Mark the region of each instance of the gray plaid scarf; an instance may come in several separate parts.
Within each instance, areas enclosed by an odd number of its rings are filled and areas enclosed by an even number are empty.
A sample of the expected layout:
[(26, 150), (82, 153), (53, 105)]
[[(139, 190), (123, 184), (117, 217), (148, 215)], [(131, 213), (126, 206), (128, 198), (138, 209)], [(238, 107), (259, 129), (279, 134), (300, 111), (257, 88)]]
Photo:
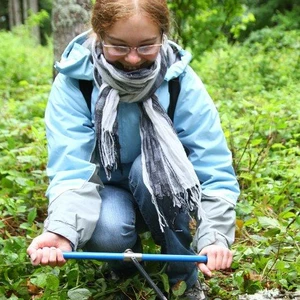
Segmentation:
[(158, 214), (159, 222), (162, 232), (164, 226), (168, 226), (168, 222), (159, 207), (158, 201), (163, 201), (164, 196), (172, 199), (174, 205), (185, 211), (193, 211), (200, 207), (201, 190), (199, 181), (195, 173), (193, 166), (186, 156), (184, 149), (175, 132), (172, 122), (159, 102), (155, 92), (162, 83), (167, 69), (167, 61), (170, 48), (167, 44), (162, 48), (156, 60), (151, 67), (131, 72), (125, 72), (117, 69), (106, 61), (99, 45), (95, 40), (92, 50), (94, 65), (94, 78), (99, 90), (99, 94), (95, 109), (95, 125), (99, 151), (102, 165), (106, 173), (107, 178), (111, 179), (111, 173), (120, 167), (120, 155), (117, 128), (117, 117), (119, 100), (129, 103), (137, 102), (141, 111), (140, 125), (142, 166), (143, 180), (150, 193)]

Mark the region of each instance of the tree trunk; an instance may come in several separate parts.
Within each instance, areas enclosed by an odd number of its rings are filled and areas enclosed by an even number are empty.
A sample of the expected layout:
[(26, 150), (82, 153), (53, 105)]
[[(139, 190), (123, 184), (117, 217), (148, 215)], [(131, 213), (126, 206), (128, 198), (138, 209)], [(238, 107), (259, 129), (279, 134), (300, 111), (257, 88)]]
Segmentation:
[[(32, 14), (34, 14), (38, 13), (39, 9), (38, 2), (38, 0), (29, 0), (29, 9)], [(38, 44), (42, 43), (41, 42), (40, 29), (39, 25), (32, 27), (32, 34), (35, 38)], [(28, 0), (22, 0), (25, 2)]]
[(10, 30), (15, 26), (21, 25), (22, 23), (22, 13), (21, 9), (20, 2), (19, 0), (9, 0), (9, 24)]
[(21, 10), (20, 1), (18, 0), (13, 0), (13, 6), (14, 18), (14, 22), (15, 26), (18, 26), (22, 24), (22, 14)]
[(28, 1), (26, 0), (22, 0), (23, 16), (23, 20), (26, 20), (28, 17)]
[(61, 56), (63, 51), (69, 42), (77, 35), (88, 29), (90, 26), (90, 18), (91, 0), (53, 0), (52, 21), (53, 34), (54, 46), (54, 59), (55, 61), (59, 60)]
[(13, 30), (12, 29), (14, 25), (13, 18), (13, 4), (12, 0), (9, 0), (8, 5), (8, 18), (9, 26), (9, 30)]

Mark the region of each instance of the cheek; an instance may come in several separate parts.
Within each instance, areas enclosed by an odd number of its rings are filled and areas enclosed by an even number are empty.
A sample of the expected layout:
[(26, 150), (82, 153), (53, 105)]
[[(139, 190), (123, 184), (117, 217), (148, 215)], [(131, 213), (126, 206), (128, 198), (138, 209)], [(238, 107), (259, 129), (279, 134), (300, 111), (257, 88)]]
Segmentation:
[(150, 62), (153, 62), (157, 59), (158, 53), (157, 54), (149, 55), (145, 57), (146, 60)]
[(142, 56), (142, 61), (143, 61), (142, 65), (145, 67), (152, 65), (155, 61), (158, 55), (159, 54), (153, 54), (155, 55)]
[(109, 63), (113, 63), (118, 61), (118, 58), (115, 57), (110, 55), (109, 54), (105, 48), (103, 50), (103, 54), (105, 58)]

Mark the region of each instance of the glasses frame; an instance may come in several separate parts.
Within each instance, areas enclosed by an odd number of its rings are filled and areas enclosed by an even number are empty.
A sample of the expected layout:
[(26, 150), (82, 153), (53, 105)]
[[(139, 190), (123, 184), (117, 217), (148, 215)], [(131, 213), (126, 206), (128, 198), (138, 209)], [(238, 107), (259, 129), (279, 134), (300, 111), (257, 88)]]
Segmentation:
[(101, 42), (101, 45), (105, 48), (109, 48), (113, 49), (120, 48), (125, 50), (126, 48), (126, 53), (122, 54), (109, 54), (116, 57), (122, 57), (127, 55), (133, 50), (135, 50), (139, 56), (147, 56), (155, 54), (145, 54), (140, 52), (139, 49), (144, 48), (160, 47), (163, 46), (164, 34), (162, 38), (162, 43), (146, 45), (144, 46), (138, 46), (134, 47), (128, 46), (124, 46), (110, 45), (106, 44), (103, 42)]

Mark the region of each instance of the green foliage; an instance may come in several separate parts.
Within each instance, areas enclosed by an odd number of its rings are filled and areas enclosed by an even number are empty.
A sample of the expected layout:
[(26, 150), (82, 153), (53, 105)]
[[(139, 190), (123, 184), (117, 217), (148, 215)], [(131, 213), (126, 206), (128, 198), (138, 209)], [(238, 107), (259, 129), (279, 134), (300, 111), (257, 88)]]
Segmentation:
[(172, 38), (185, 47), (189, 47), (191, 51), (194, 55), (199, 56), (205, 51), (220, 48), (228, 42), (233, 43), (247, 39), (251, 33), (263, 29), (267, 29), (276, 27), (283, 31), (296, 30), (300, 28), (300, 21), (299, 17), (300, 11), (300, 5), (298, 0), (273, 0), (269, 1), (261, 0), (245, 0), (241, 1), (235, 0), (226, 0), (222, 1), (212, 0), (200, 0), (186, 1), (168, 1), (173, 17), (173, 29)]
[(169, 1), (169, 6), (172, 12), (174, 23), (174, 31), (173, 36), (176, 41), (185, 47), (189, 47), (192, 53), (198, 56), (204, 51), (212, 48), (219, 44), (222, 43), (231, 37), (230, 29), (235, 21), (235, 27), (240, 22), (238, 18), (243, 16), (244, 12), (241, 1), (235, 0), (226, 0), (222, 1), (212, 0), (195, 0), (193, 1)]
[[(237, 206), (237, 236), (234, 248), (235, 254), (232, 270), (217, 273), (212, 279), (205, 279), (209, 285), (211, 298), (231, 299), (243, 293), (253, 293), (259, 290), (278, 287), (283, 290), (295, 290), (300, 284), (300, 265), (299, 254), (300, 230), (299, 201), (300, 197), (299, 182), (299, 155), (300, 133), (299, 110), (300, 48), (299, 31), (284, 32), (278, 29), (265, 29), (251, 35), (243, 45), (230, 46), (224, 43), (224, 48), (205, 53), (202, 57), (193, 61), (193, 66), (205, 83), (219, 110), (225, 134), (234, 156), (234, 164), (243, 193)], [(0, 99), (2, 107), (0, 125), (0, 299), (79, 299), (117, 299), (120, 295), (133, 299), (155, 299), (155, 293), (140, 275), (136, 274), (129, 278), (116, 278), (111, 275), (106, 263), (86, 261), (69, 261), (63, 268), (33, 267), (26, 256), (27, 245), (41, 230), (47, 207), (44, 195), (47, 185), (45, 170), (47, 153), (43, 117), (52, 75), (52, 48), (37, 47), (23, 28), (12, 33), (0, 32), (0, 40), (4, 43), (0, 50)], [(145, 269), (162, 290), (169, 294), (169, 299), (179, 299), (187, 286), (182, 283), (170, 288), (164, 266), (157, 263), (145, 263)], [(160, 252), (148, 233), (144, 233), (142, 239), (145, 253), (156, 253)]]
[(48, 49), (36, 45), (36, 41), (31, 38), (31, 33), (27, 26), (17, 27), (13, 32), (0, 32), (1, 36), (0, 59), (0, 96), (2, 100), (11, 98), (10, 94), (13, 88), (16, 92), (16, 97), (25, 97), (24, 89), (28, 90), (35, 87), (43, 90), (43, 85), (49, 85), (51, 81), (51, 77), (48, 76), (51, 69), (52, 58), (53, 56), (50, 48)]
[(277, 287), (289, 290), (296, 289), (300, 284), (299, 254), (300, 230), (300, 191), (299, 187), (300, 171), (299, 159), (300, 131), (299, 113), (300, 109), (300, 89), (299, 85), (300, 73), (300, 39), (299, 31), (281, 32), (277, 29), (253, 33), (244, 45), (229, 46), (221, 50), (216, 50), (205, 55), (200, 62), (195, 61), (194, 65), (217, 104), (226, 136), (234, 157), (234, 164), (242, 190), (241, 198), (237, 206), (237, 212), (239, 220), (238, 237), (234, 248), (236, 252), (234, 266), (233, 285), (243, 292), (253, 293), (264, 288)]
[(47, 45), (49, 41), (49, 38), (52, 34), (52, 27), (51, 23), (52, 17), (52, 0), (40, 0), (39, 3), (39, 7), (40, 11), (46, 12), (48, 17), (42, 19), (42, 22), (40, 22), (41, 36), (41, 41), (42, 45)]
[(1, 103), (0, 136), (0, 268), (0, 296), (9, 296), (13, 294), (21, 299), (29, 299), (28, 290), (26, 286), (27, 278), (26, 274), (31, 274), (33, 270), (29, 263), (25, 250), (27, 246), (26, 236), (34, 235), (39, 231), (40, 225), (37, 220), (44, 218), (46, 200), (44, 194), (47, 180), (45, 174), (46, 153), (43, 117), (46, 101), (50, 86), (51, 66), (49, 58), (51, 54), (50, 49), (35, 46), (35, 42), (29, 38), (29, 33), (22, 27), (13, 33), (1, 32), (0, 37), (2, 44), (0, 51), (0, 99)]
[(255, 17), (255, 22), (250, 23), (240, 35), (239, 40), (243, 40), (248, 37), (251, 32), (267, 28), (280, 27), (281, 30), (290, 30), (299, 29), (300, 27), (299, 15), (300, 11), (300, 4), (298, 0), (272, 0), (268, 1), (260, 0), (244, 0), (245, 7), (247, 12), (253, 14)]

